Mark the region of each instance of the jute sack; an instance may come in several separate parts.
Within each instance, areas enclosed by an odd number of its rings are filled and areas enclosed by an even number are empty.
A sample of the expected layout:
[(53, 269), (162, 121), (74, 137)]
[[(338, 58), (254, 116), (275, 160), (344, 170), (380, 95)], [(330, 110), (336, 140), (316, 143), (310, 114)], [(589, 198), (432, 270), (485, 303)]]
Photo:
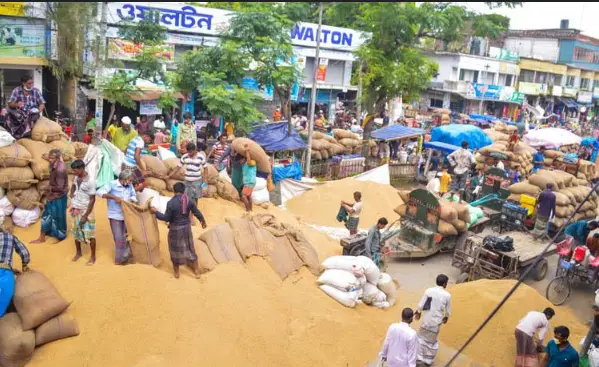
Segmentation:
[[(561, 178), (564, 182), (565, 186), (569, 186), (572, 185), (572, 182), (576, 177), (571, 174), (564, 171), (558, 170), (555, 170), (551, 171), (554, 176), (561, 177)], [(543, 172), (547, 170), (542, 170)]]
[(336, 144), (330, 144), (328, 150), (330, 155), (332, 156), (336, 155), (343, 154), (345, 150), (345, 147), (339, 144), (335, 143)]
[(463, 233), (463, 232), (467, 231), (468, 227), (467, 223), (459, 219), (457, 219), (451, 222), (451, 223), (456, 229), (459, 233)]
[(458, 233), (457, 229), (450, 223), (443, 220), (439, 220), (438, 229), (439, 233), (444, 236), (448, 236), (457, 235)]
[(161, 264), (160, 251), (160, 245), (158, 225), (156, 217), (150, 212), (151, 198), (141, 206), (132, 203), (123, 201), (121, 204), (125, 222), (128, 234), (131, 238), (131, 249), (133, 257), (136, 263), (147, 264), (157, 267)]
[(36, 178), (40, 180), (48, 179), (50, 175), (50, 171), (49, 162), (43, 158), (44, 154), (49, 153), (50, 149), (49, 145), (39, 141), (35, 141), (30, 139), (21, 139), (16, 142), (23, 146), (28, 150), (32, 157), (31, 168)]
[(410, 190), (400, 190), (399, 189), (398, 194), (403, 202), (406, 203), (409, 201), (410, 197)]
[(208, 185), (208, 187), (204, 189), (203, 190), (203, 197), (212, 198), (218, 198), (218, 193), (217, 189), (215, 185)]
[(314, 160), (322, 160), (322, 156), (318, 150), (312, 150), (311, 153), (311, 158)]
[(253, 222), (243, 218), (225, 218), (226, 223), (228, 223), (232, 231), (236, 248), (244, 260), (252, 256), (266, 256), (267, 252), (264, 246), (264, 239), (258, 227)]
[(7, 195), (8, 199), (14, 206), (27, 210), (31, 210), (38, 206), (40, 202), (40, 194), (36, 187), (32, 186), (27, 189), (19, 190), (12, 190), (8, 191)]
[(571, 187), (560, 190), (560, 192), (565, 193), (569, 193), (574, 197), (574, 201), (577, 203), (578, 203), (583, 200), (584, 196), (584, 195), (579, 189), (578, 191), (578, 187)]
[(312, 138), (314, 142), (314, 140), (325, 139), (323, 138), (327, 135), (317, 131), (315, 131), (312, 134)]
[(269, 156), (265, 152), (260, 145), (253, 141), (249, 139), (245, 138), (236, 138), (231, 144), (231, 148), (239, 154), (245, 154), (245, 150), (244, 146), (247, 144), (249, 148), (251, 158), (256, 161), (258, 171), (271, 174), (272, 170)]
[(274, 234), (265, 228), (260, 228), (260, 231), (264, 239), (264, 245), (269, 254), (266, 259), (275, 272), (279, 275), (282, 280), (286, 279), (290, 274), (296, 271), (304, 265), (304, 263), (295, 251), (286, 235), (278, 236)]
[(337, 141), (334, 137), (327, 134), (326, 133), (322, 139), (330, 143), (331, 144), (336, 144), (337, 142)]
[(36, 186), (38, 191), (40, 194), (48, 190), (49, 188), (49, 180), (42, 180), (44, 181), (39, 181)]
[(521, 194), (510, 194), (507, 199), (508, 201), (512, 201), (515, 202), (520, 203)]
[(287, 231), (286, 235), (295, 251), (302, 260), (303, 262), (314, 275), (319, 275), (321, 271), (320, 262), (316, 251), (309, 242), (301, 230), (296, 227), (282, 223), (283, 228)]
[(439, 208), (439, 212), (440, 218), (448, 222), (452, 222), (458, 219), (458, 214), (457, 210), (453, 206), (449, 205), (448, 206), (446, 202), (440, 202)]
[(199, 271), (203, 273), (210, 271), (215, 268), (217, 264), (206, 244), (206, 243), (198, 239), (199, 240), (194, 240), (195, 249), (198, 257), (198, 261)]
[(373, 148), (377, 146), (377, 144), (375, 140), (368, 140), (367, 143), (369, 147), (369, 148)]
[(165, 181), (166, 185), (166, 190), (170, 192), (174, 192), (174, 185), (177, 183), (182, 182), (182, 181), (170, 179), (169, 179)]
[(16, 313), (6, 313), (0, 320), (0, 366), (7, 367), (23, 367), (31, 358), (35, 348), (35, 334), (33, 330), (24, 331), (19, 315)]
[(323, 160), (325, 160), (329, 159), (329, 154), (328, 150), (324, 149), (319, 151), (321, 152), (320, 153)]
[(31, 155), (24, 146), (23, 146), (16, 143), (0, 148), (0, 167), (27, 167), (30, 163), (32, 159)]
[(561, 218), (568, 217), (572, 212), (572, 210), (570, 210), (569, 206), (565, 206), (557, 205), (556, 208), (555, 213), (557, 217), (563, 217)]
[(64, 138), (53, 141), (49, 143), (51, 149), (59, 149), (63, 156), (63, 161), (70, 161), (76, 159), (76, 151), (74, 146), (71, 142)]
[(235, 202), (240, 200), (240, 195), (236, 188), (230, 183), (220, 178), (216, 185), (217, 192), (220, 197), (226, 200)]
[(146, 182), (148, 187), (157, 191), (162, 192), (166, 191), (167, 187), (166, 186), (166, 182), (163, 180), (158, 178), (152, 177), (145, 177)]
[(405, 216), (407, 208), (407, 206), (406, 204), (402, 204), (400, 205), (394, 209), (394, 212), (398, 214), (401, 217)]
[(219, 173), (213, 164), (208, 164), (207, 167), (207, 174), (203, 178), (206, 183), (214, 185), (218, 182), (219, 174)]
[(146, 166), (147, 172), (148, 170), (147, 176), (162, 179), (164, 180), (167, 173), (167, 169), (164, 163), (158, 158), (151, 155), (145, 154), (141, 156), (141, 160)]
[(532, 185), (527, 181), (523, 181), (512, 185), (508, 187), (508, 190), (513, 194), (525, 194), (530, 196), (537, 197), (541, 191), (541, 190), (538, 186)]
[(359, 141), (354, 139), (344, 138), (339, 140), (339, 143), (343, 145), (344, 147), (349, 148), (353, 148), (359, 145)]
[(39, 346), (50, 342), (71, 337), (76, 336), (80, 333), (77, 321), (73, 318), (65, 313), (63, 313), (47, 321), (38, 327), (35, 331), (35, 346)]
[(554, 193), (556, 197), (556, 204), (559, 205), (567, 205), (571, 204), (570, 198), (566, 195), (560, 192), (554, 192)]
[[(558, 192), (566, 196), (567, 196), (570, 202), (570, 204), (575, 204), (576, 202), (576, 198), (569, 190), (563, 189)], [(566, 188), (569, 189), (571, 188)]]
[(88, 147), (88, 145), (84, 143), (80, 142), (73, 142), (72, 144), (75, 150), (75, 157), (78, 159), (83, 159), (87, 153)]
[(243, 260), (236, 247), (233, 232), (228, 224), (220, 224), (208, 230), (206, 230), (201, 234), (199, 239), (207, 245), (214, 259), (217, 263), (234, 262), (243, 263)]
[(66, 310), (69, 304), (65, 299), (61, 297), (57, 290), (43, 274), (33, 270), (30, 270), (16, 277), (14, 298), (13, 299), (16, 310), (21, 318), (23, 329), (28, 330), (35, 328)]
[(555, 159), (556, 158), (560, 158), (564, 156), (564, 153), (554, 150), (545, 150), (544, 155), (547, 158)]
[[(554, 178), (553, 175), (546, 173), (542, 174), (534, 174), (530, 176), (529, 175), (528, 181), (529, 183), (538, 187), (539, 189), (544, 190), (547, 184), (551, 184), (555, 188), (559, 188), (559, 187)], [(562, 187), (560, 188), (563, 188), (563, 184)]]
[(470, 213), (467, 205), (452, 202), (444, 200), (440, 200), (440, 205), (448, 205), (452, 207), (456, 210), (458, 218), (466, 223), (470, 223), (471, 222)]
[(11, 216), (5, 216), (3, 221), (1, 225), (0, 226), (2, 230), (2, 231), (13, 234), (14, 224), (14, 223)]
[[(178, 158), (170, 158), (163, 161), (163, 162), (168, 171), (179, 168), (178, 167), (179, 162), (180, 164), (180, 159)], [(185, 179), (185, 171), (183, 167), (180, 169), (178, 169), (177, 173), (170, 178), (177, 180), (182, 181)]]
[(327, 141), (321, 140), (312, 140), (312, 149), (320, 151), (328, 148), (329, 144)]
[(32, 170), (28, 167), (10, 167), (6, 168), (0, 168), (0, 186), (9, 190), (26, 189), (32, 185), (38, 182), (35, 178)]
[(333, 129), (332, 131), (335, 138), (338, 140), (346, 138), (349, 139), (357, 139), (358, 137), (357, 135), (347, 130), (339, 129)]
[(34, 125), (32, 129), (32, 139), (34, 140), (48, 143), (60, 139), (63, 134), (61, 126), (56, 122), (42, 116), (41, 116)]

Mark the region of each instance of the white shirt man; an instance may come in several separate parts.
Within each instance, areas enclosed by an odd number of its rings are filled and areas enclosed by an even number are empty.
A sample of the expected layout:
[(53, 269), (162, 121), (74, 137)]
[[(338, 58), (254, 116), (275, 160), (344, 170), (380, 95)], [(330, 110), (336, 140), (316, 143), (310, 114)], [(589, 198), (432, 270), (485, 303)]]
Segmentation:
[(476, 163), (473, 155), (468, 149), (467, 151), (467, 147), (459, 149), (452, 153), (447, 157), (450, 163), (454, 166), (454, 174), (461, 175), (469, 171), (471, 164)]
[(436, 177), (432, 178), (428, 183), (426, 187), (427, 191), (428, 191), (434, 194), (438, 195), (440, 191), (440, 181), (439, 177), (443, 174), (441, 173), (437, 173)]
[(402, 322), (392, 324), (389, 328), (384, 342), (382, 350), (379, 357), (386, 361), (388, 367), (416, 367), (418, 340), (416, 331), (412, 329), (409, 325), (412, 321), (413, 317), (413, 311), (409, 308), (402, 310)]
[(525, 317), (520, 320), (516, 328), (517, 329), (529, 336), (532, 337), (538, 332), (538, 336), (539, 344), (541, 344), (544, 338), (549, 330), (549, 321), (555, 312), (551, 308), (547, 308), (542, 312), (532, 311), (527, 313)]

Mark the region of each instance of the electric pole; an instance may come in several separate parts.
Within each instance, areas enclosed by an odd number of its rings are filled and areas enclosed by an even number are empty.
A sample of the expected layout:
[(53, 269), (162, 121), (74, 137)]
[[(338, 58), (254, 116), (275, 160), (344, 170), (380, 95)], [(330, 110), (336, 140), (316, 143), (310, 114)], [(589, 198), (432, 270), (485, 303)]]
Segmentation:
[(106, 2), (97, 2), (98, 9), (97, 16), (99, 27), (97, 38), (97, 43), (98, 45), (95, 57), (96, 70), (95, 75), (95, 87), (97, 95), (96, 97), (95, 116), (96, 126), (95, 124), (94, 143), (98, 146), (101, 142), (101, 136), (103, 128), (103, 95), (101, 87), (101, 81), (104, 76), (104, 70), (106, 51), (106, 29), (107, 7)]
[(319, 12), (318, 25), (316, 39), (316, 47), (314, 65), (313, 82), (311, 91), (311, 95), (309, 111), (308, 147), (306, 162), (306, 176), (311, 178), (311, 168), (312, 136), (314, 128), (315, 106), (316, 102), (317, 90), (317, 78), (319, 66), (320, 47), (321, 39), (322, 18), (323, 8), (323, 4), (321, 1), (319, 4)]

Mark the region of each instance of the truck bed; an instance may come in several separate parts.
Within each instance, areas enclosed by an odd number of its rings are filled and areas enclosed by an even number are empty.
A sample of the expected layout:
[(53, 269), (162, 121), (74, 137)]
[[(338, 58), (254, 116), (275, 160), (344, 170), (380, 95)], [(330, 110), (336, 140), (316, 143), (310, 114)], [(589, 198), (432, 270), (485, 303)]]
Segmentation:
[[(510, 257), (518, 257), (520, 267), (526, 266), (533, 262), (536, 257), (541, 254), (547, 243), (548, 239), (536, 240), (529, 234), (518, 231), (514, 231), (512, 232), (505, 232), (500, 235), (499, 236), (502, 237), (509, 236), (513, 238), (514, 251), (508, 252), (497, 251), (497, 252)], [(479, 235), (481, 241), (487, 235), (493, 235), (498, 236), (498, 235), (490, 230), (486, 230)], [(555, 244), (552, 244), (545, 255), (547, 256), (556, 252), (556, 248)]]

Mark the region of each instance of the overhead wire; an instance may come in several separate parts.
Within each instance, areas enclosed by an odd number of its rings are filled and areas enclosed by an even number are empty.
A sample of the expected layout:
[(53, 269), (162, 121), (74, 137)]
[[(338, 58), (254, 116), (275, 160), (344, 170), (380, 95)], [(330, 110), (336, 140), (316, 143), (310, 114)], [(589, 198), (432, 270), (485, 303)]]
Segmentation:
[(452, 357), (445, 365), (445, 367), (449, 367), (476, 337), (497, 313), (527, 277), (541, 262), (549, 249), (564, 230), (567, 225), (570, 224), (574, 216), (580, 209), (598, 189), (599, 187), (599, 180), (592, 188), (592, 189), (579, 204), (578, 206), (568, 218), (566, 222), (555, 235), (551, 238), (549, 243), (545, 247), (541, 254), (538, 255), (533, 264), (529, 266), (525, 272), (520, 277), (515, 285), (513, 286), (476, 330), (456, 352)]

